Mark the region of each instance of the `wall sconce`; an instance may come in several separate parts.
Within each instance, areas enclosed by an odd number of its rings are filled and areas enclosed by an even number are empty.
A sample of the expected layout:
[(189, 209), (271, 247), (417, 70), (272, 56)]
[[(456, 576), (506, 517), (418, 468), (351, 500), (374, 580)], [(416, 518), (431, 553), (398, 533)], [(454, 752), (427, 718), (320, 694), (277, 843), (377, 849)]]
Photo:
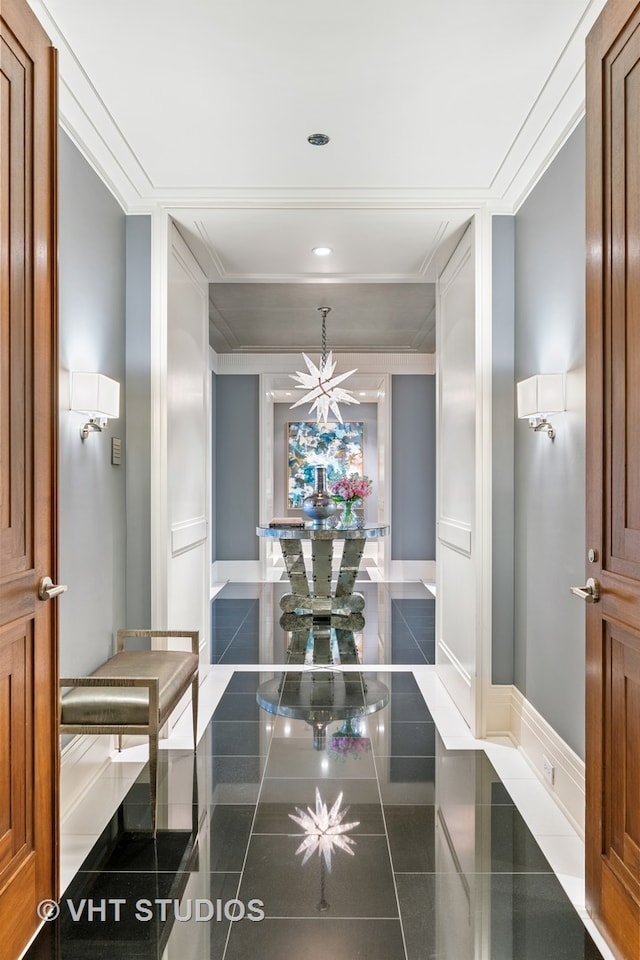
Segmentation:
[(86, 414), (90, 418), (81, 428), (81, 437), (83, 441), (88, 438), (90, 431), (100, 432), (108, 427), (108, 418), (119, 418), (119, 396), (120, 386), (118, 382), (106, 376), (96, 373), (72, 372), (71, 377), (71, 391), (70, 410)]
[(547, 418), (550, 414), (565, 411), (564, 388), (564, 374), (544, 374), (533, 376), (517, 383), (517, 405), (519, 418), (528, 418), (530, 427), (537, 432), (545, 431), (550, 439), (555, 438), (555, 429)]

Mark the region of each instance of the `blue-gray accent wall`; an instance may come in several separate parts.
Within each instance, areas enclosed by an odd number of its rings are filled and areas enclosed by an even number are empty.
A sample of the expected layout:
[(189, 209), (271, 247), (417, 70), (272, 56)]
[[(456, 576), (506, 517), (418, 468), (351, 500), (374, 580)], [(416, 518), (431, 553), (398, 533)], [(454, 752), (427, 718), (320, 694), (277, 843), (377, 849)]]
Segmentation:
[(151, 219), (147, 216), (131, 216), (126, 218), (126, 406), (127, 444), (124, 461), (126, 484), (127, 555), (126, 626), (132, 628), (148, 628), (151, 624), (151, 516), (149, 491), (151, 486), (151, 408), (150, 404), (151, 382), (150, 357), (151, 333), (150, 327), (151, 311), (150, 283), (151, 269)]
[[(59, 599), (61, 675), (88, 673), (113, 652), (113, 629), (125, 624), (127, 539), (126, 492), (125, 287), (125, 215), (117, 202), (66, 135), (59, 132), (59, 351), (60, 375), (59, 446), (59, 576), (70, 589)], [(80, 437), (81, 415), (69, 411), (69, 375), (72, 370), (100, 372), (121, 382), (120, 418), (109, 422), (109, 429), (102, 434), (92, 433), (84, 443)], [(111, 466), (111, 436), (120, 437), (124, 451), (123, 466)]]
[(226, 375), (214, 377), (213, 413), (215, 444), (215, 490), (214, 515), (215, 560), (259, 560), (259, 545), (255, 530), (259, 522), (258, 512), (259, 506), (259, 377), (252, 375)]
[(515, 421), (515, 684), (558, 733), (580, 756), (584, 756), (585, 663), (584, 605), (571, 596), (569, 587), (582, 583), (585, 573), (585, 314), (584, 276), (585, 268), (585, 144), (583, 121), (576, 129), (515, 216), (515, 372), (517, 381), (538, 373), (566, 372), (566, 412), (554, 418), (557, 434), (554, 441), (529, 429), (526, 421)]
[(514, 321), (515, 278), (514, 273), (515, 239), (515, 217), (497, 216), (492, 220), (492, 351), (493, 367), (492, 390), (492, 626), (492, 682), (498, 684), (511, 684), (514, 680), (514, 405), (515, 400), (514, 363), (515, 338)]
[(436, 400), (435, 375), (393, 375), (392, 380), (391, 424), (392, 478), (391, 530), (391, 560), (435, 560), (436, 490)]

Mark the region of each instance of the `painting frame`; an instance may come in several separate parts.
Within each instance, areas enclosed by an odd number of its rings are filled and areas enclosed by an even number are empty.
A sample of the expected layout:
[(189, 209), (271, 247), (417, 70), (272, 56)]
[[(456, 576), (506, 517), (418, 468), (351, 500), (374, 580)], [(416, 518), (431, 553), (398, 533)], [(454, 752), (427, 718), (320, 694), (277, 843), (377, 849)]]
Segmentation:
[(364, 475), (364, 421), (329, 422), (325, 424), (314, 421), (288, 421), (285, 426), (285, 501), (287, 513), (298, 513), (306, 496), (313, 492), (316, 466), (325, 466), (327, 484), (345, 474), (358, 473)]

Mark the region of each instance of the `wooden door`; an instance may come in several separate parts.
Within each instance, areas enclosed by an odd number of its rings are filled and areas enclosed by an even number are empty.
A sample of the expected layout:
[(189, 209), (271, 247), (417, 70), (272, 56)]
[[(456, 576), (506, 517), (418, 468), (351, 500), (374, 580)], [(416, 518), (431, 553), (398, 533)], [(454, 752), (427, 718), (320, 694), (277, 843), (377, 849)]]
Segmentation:
[(25, 0), (2, 0), (0, 7), (0, 929), (2, 957), (15, 960), (39, 924), (36, 906), (40, 901), (57, 896), (57, 764), (56, 693), (57, 671), (55, 603), (39, 600), (39, 580), (46, 576), (55, 577), (55, 424), (57, 416), (55, 330), (55, 59), (53, 50)]
[(587, 54), (587, 546), (594, 560), (587, 562), (587, 575), (600, 581), (600, 600), (587, 608), (587, 781), (586, 860), (587, 903), (590, 913), (623, 957), (640, 958), (640, 7), (635, 0), (610, 0), (588, 38)]

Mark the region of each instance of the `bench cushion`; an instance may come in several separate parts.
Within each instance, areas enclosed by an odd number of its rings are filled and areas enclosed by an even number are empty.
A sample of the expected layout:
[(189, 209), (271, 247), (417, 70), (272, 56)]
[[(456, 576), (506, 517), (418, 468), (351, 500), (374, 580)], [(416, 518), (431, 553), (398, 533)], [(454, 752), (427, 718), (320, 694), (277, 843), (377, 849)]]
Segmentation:
[[(192, 679), (198, 668), (198, 656), (187, 652), (158, 650), (124, 651), (116, 654), (92, 673), (92, 677), (159, 679), (158, 703), (160, 717)], [(106, 725), (133, 724), (143, 725), (149, 723), (148, 708), (148, 689), (144, 687), (88, 687), (76, 686), (62, 697), (61, 724), (102, 724)]]

